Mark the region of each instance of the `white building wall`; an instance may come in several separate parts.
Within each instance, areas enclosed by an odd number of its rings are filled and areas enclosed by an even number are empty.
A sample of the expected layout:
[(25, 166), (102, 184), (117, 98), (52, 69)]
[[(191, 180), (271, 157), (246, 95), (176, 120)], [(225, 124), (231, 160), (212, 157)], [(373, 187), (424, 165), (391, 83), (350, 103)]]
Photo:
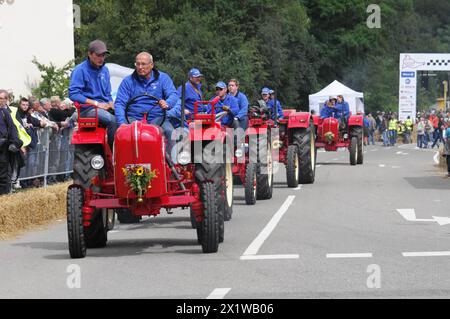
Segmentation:
[(74, 58), (74, 44), (73, 5), (72, 0), (4, 0), (0, 5), (0, 89), (12, 89), (16, 98), (20, 95), (27, 96), (31, 93), (31, 87), (36, 86), (40, 78), (40, 74), (35, 65), (31, 63), (34, 55), (39, 62), (47, 65), (51, 62), (60, 68)]

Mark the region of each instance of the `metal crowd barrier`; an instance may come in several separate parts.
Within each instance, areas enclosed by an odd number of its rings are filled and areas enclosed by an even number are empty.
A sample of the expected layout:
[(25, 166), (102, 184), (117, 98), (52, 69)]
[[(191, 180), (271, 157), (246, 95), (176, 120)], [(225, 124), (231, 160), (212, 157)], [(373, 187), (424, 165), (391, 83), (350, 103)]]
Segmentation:
[(68, 177), (73, 171), (74, 146), (70, 144), (73, 129), (66, 128), (57, 132), (49, 127), (48, 128), (36, 130), (38, 137), (38, 143), (35, 149), (28, 151), (26, 155), (25, 166), (20, 169), (19, 181), (33, 180), (43, 178), (43, 187), (47, 186), (49, 177), (60, 175), (65, 175)]

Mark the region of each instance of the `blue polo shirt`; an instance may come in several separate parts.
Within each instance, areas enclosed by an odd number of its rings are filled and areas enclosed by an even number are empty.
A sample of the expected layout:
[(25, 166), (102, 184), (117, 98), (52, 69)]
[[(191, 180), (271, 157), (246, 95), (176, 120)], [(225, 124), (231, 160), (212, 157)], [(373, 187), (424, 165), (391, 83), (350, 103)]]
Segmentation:
[(91, 99), (103, 103), (108, 103), (113, 101), (111, 94), (111, 89), (110, 76), (108, 68), (104, 66), (100, 68), (95, 68), (88, 59), (87, 60), (75, 67), (72, 73), (69, 88), (69, 98), (73, 101), (82, 104), (86, 104), (86, 99)]
[[(169, 75), (163, 72), (153, 69), (149, 80), (138, 75), (136, 71), (124, 79), (119, 87), (115, 103), (115, 111), (116, 121), (119, 126), (126, 123), (125, 114), (125, 108), (128, 102), (133, 98), (143, 94), (152, 95), (160, 99), (166, 100), (169, 106), (169, 109), (175, 106), (179, 99), (178, 95), (172, 80)], [(139, 120), (143, 118), (144, 113), (149, 113), (147, 118), (149, 122), (163, 115), (163, 111), (158, 105), (157, 101), (144, 96), (142, 96), (135, 101), (129, 108), (127, 117)]]
[[(234, 119), (234, 118), (238, 113), (239, 111), (238, 100), (234, 97), (229, 94), (227, 94), (224, 99), (219, 101), (215, 106), (215, 114), (217, 114), (223, 112), (223, 106), (229, 106), (230, 110), (230, 113), (222, 118), (221, 123), (222, 125), (226, 125), (229, 126), (233, 123)], [(206, 109), (207, 113), (211, 113), (212, 109), (212, 105), (208, 104)], [(212, 100), (217, 97), (215, 96), (209, 101), (213, 101)]]
[(281, 108), (281, 103), (277, 100), (276, 106), (277, 104), (277, 110), (274, 110), (274, 104), (275, 104), (273, 99), (270, 99), (267, 105), (270, 110), (272, 115), (272, 119), (275, 119), (275, 112), (278, 112), (278, 119), (282, 119), (284, 118), (283, 113), (282, 106)]
[(249, 103), (247, 98), (246, 95), (241, 92), (238, 91), (235, 97), (238, 101), (239, 111), (237, 115), (234, 117), (238, 117), (236, 118), (241, 119), (248, 116), (248, 105)]
[[(185, 94), (185, 108), (191, 112), (195, 111), (194, 110), (194, 103), (202, 100), (202, 98), (201, 83), (197, 86), (188, 81), (185, 85), (186, 89)], [(180, 99), (182, 98), (182, 87), (180, 86), (177, 91)]]

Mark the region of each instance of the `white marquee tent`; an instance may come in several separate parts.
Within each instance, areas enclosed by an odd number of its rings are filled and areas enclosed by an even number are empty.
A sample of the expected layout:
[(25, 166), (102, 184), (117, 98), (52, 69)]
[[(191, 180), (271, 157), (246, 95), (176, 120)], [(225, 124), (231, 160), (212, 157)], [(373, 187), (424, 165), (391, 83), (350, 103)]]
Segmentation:
[(355, 91), (347, 87), (338, 81), (336, 80), (323, 89), (315, 94), (309, 95), (309, 107), (310, 111), (314, 110), (318, 115), (324, 104), (329, 98), (331, 96), (342, 95), (344, 96), (344, 100), (348, 102), (352, 114), (356, 114), (358, 112), (364, 112), (364, 94), (360, 92)]

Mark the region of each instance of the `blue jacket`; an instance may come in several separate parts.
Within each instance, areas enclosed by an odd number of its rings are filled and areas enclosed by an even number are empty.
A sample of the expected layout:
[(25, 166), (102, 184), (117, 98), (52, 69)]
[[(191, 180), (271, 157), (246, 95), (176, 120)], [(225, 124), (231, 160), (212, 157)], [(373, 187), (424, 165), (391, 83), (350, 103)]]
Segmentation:
[[(234, 118), (238, 113), (239, 111), (238, 100), (234, 97), (229, 94), (227, 94), (224, 100), (220, 100), (215, 106), (215, 114), (217, 114), (223, 112), (223, 106), (229, 106), (230, 108), (230, 113), (222, 118), (221, 123), (222, 125), (231, 126), (234, 120)], [(207, 113), (211, 113), (212, 109), (212, 105), (208, 104), (206, 110)], [(209, 100), (211, 101), (216, 97), (215, 95), (214, 97)]]
[[(124, 79), (119, 87), (115, 104), (115, 111), (116, 121), (119, 126), (126, 123), (125, 114), (125, 108), (128, 101), (135, 97), (146, 93), (165, 100), (169, 104), (169, 109), (175, 106), (179, 99), (172, 80), (166, 73), (153, 69), (149, 80), (141, 77), (135, 72)], [(137, 120), (142, 120), (144, 113), (152, 112), (147, 117), (149, 122), (163, 115), (163, 111), (157, 104), (159, 103), (155, 100), (144, 96), (137, 99), (129, 108), (128, 113), (128, 117)]]
[(248, 105), (249, 103), (247, 98), (246, 95), (241, 92), (238, 91), (236, 96), (234, 96), (238, 101), (239, 110), (238, 114), (234, 117), (236, 117), (239, 119), (241, 119), (248, 116)]
[(93, 67), (88, 59), (75, 67), (71, 75), (71, 79), (69, 87), (69, 98), (73, 101), (82, 104), (86, 104), (86, 99), (88, 98), (103, 103), (108, 103), (113, 101), (111, 94), (111, 89), (110, 76), (108, 68), (104, 66), (99, 69)]
[[(176, 103), (174, 107), (167, 111), (167, 116), (174, 127), (175, 128), (177, 128), (181, 126), (181, 99), (179, 99), (177, 103)], [(185, 121), (184, 126), (187, 127), (188, 127), (187, 121), (188, 117), (189, 116), (185, 115)], [(193, 111), (190, 113), (193, 114)]]
[(336, 118), (340, 119), (342, 116), (346, 118), (348, 118), (350, 114), (349, 105), (347, 102), (343, 101), (342, 103), (336, 103), (335, 108), (336, 106), (337, 111), (336, 112)]
[[(186, 90), (185, 101), (185, 105), (186, 109), (192, 112), (194, 111), (194, 102), (202, 100), (202, 96), (201, 85), (200, 83), (197, 88), (189, 81), (185, 84)], [(177, 91), (180, 99), (182, 98), (182, 87), (180, 86)]]
[(364, 126), (364, 127), (369, 128), (370, 127), (370, 123), (369, 118), (368, 120), (365, 116), (363, 120)]
[(327, 105), (325, 101), (324, 107), (321, 109), (320, 114), (321, 118), (326, 119), (324, 118), (334, 117), (335, 111), (336, 113), (336, 108), (332, 108), (328, 106)]
[[(275, 119), (275, 115), (274, 104), (275, 104), (273, 99), (270, 99), (267, 105), (270, 111), (271, 111), (273, 121)], [(284, 118), (283, 111), (281, 105), (281, 104), (277, 99), (277, 105), (278, 119), (282, 119)]]

